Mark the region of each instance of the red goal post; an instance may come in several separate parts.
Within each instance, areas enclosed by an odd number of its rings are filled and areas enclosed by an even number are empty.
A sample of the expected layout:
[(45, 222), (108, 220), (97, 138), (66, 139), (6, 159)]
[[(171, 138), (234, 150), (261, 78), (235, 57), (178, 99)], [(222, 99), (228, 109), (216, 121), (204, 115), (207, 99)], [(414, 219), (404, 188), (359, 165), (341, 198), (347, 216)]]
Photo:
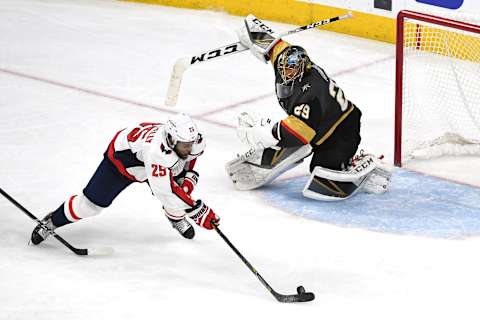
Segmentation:
[[(398, 13), (397, 20), (396, 60), (395, 111), (394, 153), (394, 164), (400, 167), (407, 156), (408, 148), (424, 147), (444, 139), (440, 132), (464, 145), (476, 144), (480, 142), (480, 67), (476, 69), (480, 64), (480, 26), (476, 24), (405, 10)], [(414, 143), (407, 139), (419, 140)], [(408, 138), (407, 133), (413, 136)], [(439, 131), (434, 133), (428, 131)]]

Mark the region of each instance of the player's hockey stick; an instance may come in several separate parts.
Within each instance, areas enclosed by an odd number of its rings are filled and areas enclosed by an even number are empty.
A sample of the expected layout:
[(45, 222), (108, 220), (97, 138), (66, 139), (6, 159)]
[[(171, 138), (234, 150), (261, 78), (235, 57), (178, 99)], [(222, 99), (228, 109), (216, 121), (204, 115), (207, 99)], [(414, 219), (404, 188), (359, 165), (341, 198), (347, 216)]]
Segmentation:
[(214, 228), (220, 236), (229, 246), (252, 272), (253, 272), (260, 281), (277, 300), (277, 301), (286, 303), (303, 302), (313, 301), (315, 297), (313, 293), (309, 292), (305, 292), (304, 286), (297, 286), (297, 294), (288, 295), (284, 295), (277, 292), (269, 285), (250, 263), (246, 259), (236, 248), (223, 233), (215, 223), (212, 224)]
[[(191, 56), (178, 59), (174, 65), (168, 86), (165, 104), (168, 106), (175, 106), (177, 102), (182, 78), (185, 71), (192, 66), (226, 56), (248, 50), (249, 49), (240, 42), (236, 42)], [(326, 25), (338, 21), (352, 17), (352, 13), (348, 12), (347, 14), (316, 22), (281, 33), (275, 39), (266, 50), (269, 50), (283, 37), (306, 30)], [(257, 18), (256, 23), (266, 28), (263, 29), (272, 34), (274, 33), (271, 29), (258, 19)]]
[[(113, 253), (113, 249), (109, 247), (94, 248), (82, 249), (74, 247), (60, 236), (53, 231), (49, 230), (50, 234), (55, 237), (58, 241), (77, 255), (82, 255), (80, 256), (89, 255), (108, 255)], [(27, 215), (29, 217), (36, 222), (43, 228), (46, 229), (46, 225), (28, 210), (19, 203), (1, 188), (0, 189), (0, 193), (8, 200)]]

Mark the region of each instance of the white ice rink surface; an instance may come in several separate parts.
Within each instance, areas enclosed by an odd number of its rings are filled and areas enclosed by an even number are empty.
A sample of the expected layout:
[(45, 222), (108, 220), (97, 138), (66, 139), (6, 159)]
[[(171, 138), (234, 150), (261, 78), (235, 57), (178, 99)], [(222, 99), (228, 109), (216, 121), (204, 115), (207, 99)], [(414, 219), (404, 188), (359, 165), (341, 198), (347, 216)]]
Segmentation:
[[(234, 190), (223, 169), (224, 164), (233, 157), (240, 147), (233, 130), (234, 116), (241, 110), (258, 110), (277, 118), (283, 116), (273, 94), (273, 71), (245, 52), (186, 72), (178, 107), (170, 110), (162, 105), (172, 64), (177, 58), (235, 41), (234, 31), (243, 19), (223, 14), (110, 1), (22, 0), (1, 0), (0, 5), (0, 131), (2, 156), (0, 160), (0, 186), (39, 217), (56, 208), (71, 194), (81, 191), (93, 173), (114, 133), (131, 122), (164, 120), (171, 112), (183, 110), (193, 115), (207, 138), (207, 150), (197, 163), (201, 176), (194, 196), (201, 198), (221, 216), (221, 229), (271, 285), (282, 294), (293, 294), (299, 284), (317, 295), (313, 302), (302, 304), (279, 304), (215, 233), (197, 228), (194, 241), (183, 240), (170, 226), (162, 212), (160, 203), (151, 196), (146, 185), (133, 185), (99, 216), (59, 229), (60, 234), (78, 247), (111, 246), (117, 251), (110, 257), (76, 257), (52, 238), (37, 248), (28, 246), (26, 242), (35, 223), (4, 199), (0, 199), (0, 319), (32, 320), (77, 319), (460, 319), (479, 319), (478, 297), (480, 261), (478, 236), (455, 240), (389, 234), (327, 224), (297, 216), (263, 201), (258, 192), (240, 192)], [(362, 147), (392, 160), (394, 65), (394, 48), (390, 45), (327, 32), (311, 31), (289, 37), (289, 41), (306, 47), (314, 61), (324, 68), (362, 110)], [(306, 165), (287, 173), (286, 177), (305, 174)], [(275, 29), (286, 30), (293, 26), (271, 23)]]

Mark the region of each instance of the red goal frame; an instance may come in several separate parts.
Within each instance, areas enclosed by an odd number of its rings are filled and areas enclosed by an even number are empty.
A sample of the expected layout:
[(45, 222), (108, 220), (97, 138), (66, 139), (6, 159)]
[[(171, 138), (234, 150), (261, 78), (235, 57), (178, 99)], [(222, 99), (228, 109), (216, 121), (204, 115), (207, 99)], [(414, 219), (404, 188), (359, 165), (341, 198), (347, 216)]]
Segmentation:
[[(409, 19), (421, 21), (457, 29), (476, 33), (480, 33), (480, 26), (472, 24), (453, 20), (432, 15), (407, 10), (403, 10), (398, 13), (397, 18), (396, 45), (396, 65), (395, 76), (396, 80), (395, 87), (395, 105), (394, 158), (394, 165), (400, 167), (401, 167), (402, 149), (402, 114), (403, 92), (403, 87), (404, 45), (404, 27), (405, 19)], [(421, 33), (419, 32), (417, 40), (417, 46), (420, 46), (421, 40)]]

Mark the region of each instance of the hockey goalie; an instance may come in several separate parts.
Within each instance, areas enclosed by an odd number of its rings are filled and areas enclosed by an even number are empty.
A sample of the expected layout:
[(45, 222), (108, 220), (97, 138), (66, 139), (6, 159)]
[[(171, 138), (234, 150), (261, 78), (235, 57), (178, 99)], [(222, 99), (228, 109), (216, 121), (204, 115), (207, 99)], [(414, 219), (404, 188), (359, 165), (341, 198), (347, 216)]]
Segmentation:
[(269, 183), (286, 171), (298, 165), (311, 155), (310, 166), (310, 177), (303, 191), (304, 196), (315, 199), (330, 201), (347, 199), (360, 191), (372, 193), (382, 193), (387, 191), (391, 176), (392, 168), (375, 156), (361, 152), (355, 157), (360, 141), (360, 126), (361, 112), (359, 108), (346, 98), (341, 88), (327, 74), (323, 69), (312, 62), (304, 49), (299, 46), (294, 46), (264, 31), (269, 29), (259, 20), (250, 14), (245, 20), (245, 24), (237, 33), (241, 43), (250, 49), (251, 53), (265, 63), (271, 62), (275, 73), (275, 86), (278, 102), (287, 115), (283, 120), (274, 123), (269, 119), (251, 113), (243, 112), (238, 117), (237, 137), (250, 148), (248, 152), (239, 156), (226, 164), (226, 171), (237, 189), (244, 190), (255, 189)]

